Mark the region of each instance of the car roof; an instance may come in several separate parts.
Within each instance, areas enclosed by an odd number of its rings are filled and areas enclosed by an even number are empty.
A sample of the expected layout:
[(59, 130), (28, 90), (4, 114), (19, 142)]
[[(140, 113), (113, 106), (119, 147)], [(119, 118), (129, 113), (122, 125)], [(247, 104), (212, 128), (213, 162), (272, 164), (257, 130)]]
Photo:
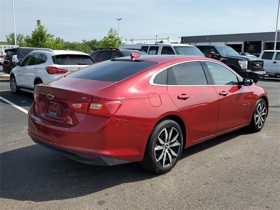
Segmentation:
[(32, 52), (48, 52), (54, 55), (70, 54), (83, 55), (89, 55), (86, 53), (81, 51), (69, 50), (50, 50), (47, 49), (43, 50), (35, 50)]
[[(142, 61), (146, 61), (158, 63), (162, 63), (176, 61), (195, 61), (193, 60), (202, 61), (215, 61), (216, 63), (216, 60), (209, 58), (198, 56), (177, 55), (176, 55), (141, 55), (140, 57), (135, 59), (137, 62), (137, 60)], [(128, 60), (127, 57), (122, 57), (121, 58), (117, 58), (114, 60)]]

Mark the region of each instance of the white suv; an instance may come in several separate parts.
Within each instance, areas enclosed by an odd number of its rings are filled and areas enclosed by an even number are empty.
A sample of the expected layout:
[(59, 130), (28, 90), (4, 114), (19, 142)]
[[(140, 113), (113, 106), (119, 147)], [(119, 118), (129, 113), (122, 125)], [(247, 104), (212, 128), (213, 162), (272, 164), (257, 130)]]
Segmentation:
[(203, 53), (196, 47), (192, 45), (184, 44), (169, 44), (161, 43), (158, 43), (154, 44), (134, 44), (120, 45), (119, 48), (126, 49), (140, 49), (146, 52), (151, 55), (173, 55), (171, 54), (178, 55), (183, 55), (200, 56), (205, 57)]
[(79, 51), (61, 50), (34, 50), (25, 57), (20, 64), (13, 68), (10, 74), (10, 88), (13, 93), (17, 93), (20, 89), (28, 92), (32, 92), (36, 84), (47, 83), (51, 81), (60, 77), (66, 73), (80, 69), (85, 67), (94, 63), (88, 54)]
[(266, 50), (262, 51), (259, 57), (260, 58), (262, 59), (264, 63), (263, 67), (265, 70), (267, 75), (270, 76), (280, 76), (280, 50)]

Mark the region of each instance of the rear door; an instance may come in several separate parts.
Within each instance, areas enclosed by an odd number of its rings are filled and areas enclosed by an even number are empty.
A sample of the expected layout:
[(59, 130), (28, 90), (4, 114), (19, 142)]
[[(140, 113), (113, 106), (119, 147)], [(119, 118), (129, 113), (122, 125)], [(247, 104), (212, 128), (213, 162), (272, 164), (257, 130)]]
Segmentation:
[(216, 133), (217, 129), (218, 107), (219, 109), (218, 97), (214, 87), (208, 85), (208, 81), (204, 71), (199, 61), (193, 61), (191, 62), (186, 62), (179, 64), (173, 66), (167, 69), (167, 79), (168, 91), (172, 100), (176, 105), (180, 111), (180, 112), (183, 117), (185, 124), (187, 128), (187, 134), (189, 138), (187, 138), (187, 144), (191, 144), (197, 141), (201, 140), (206, 137), (210, 137)]
[(212, 76), (214, 83), (213, 87), (214, 87), (216, 91), (219, 98), (219, 107), (218, 128), (218, 132), (222, 132), (248, 123), (250, 122), (252, 105), (252, 96), (253, 94), (249, 87), (240, 85), (237, 76), (226, 67), (220, 64), (213, 62), (208, 62), (207, 60), (206, 64)]

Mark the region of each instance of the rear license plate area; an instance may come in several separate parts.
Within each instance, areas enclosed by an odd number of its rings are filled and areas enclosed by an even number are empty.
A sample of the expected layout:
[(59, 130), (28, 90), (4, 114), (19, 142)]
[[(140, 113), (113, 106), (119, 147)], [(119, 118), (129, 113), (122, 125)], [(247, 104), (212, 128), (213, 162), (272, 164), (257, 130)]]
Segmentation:
[(57, 102), (51, 101), (50, 101), (48, 105), (48, 114), (51, 116), (55, 117), (59, 117), (61, 112), (61, 104)]

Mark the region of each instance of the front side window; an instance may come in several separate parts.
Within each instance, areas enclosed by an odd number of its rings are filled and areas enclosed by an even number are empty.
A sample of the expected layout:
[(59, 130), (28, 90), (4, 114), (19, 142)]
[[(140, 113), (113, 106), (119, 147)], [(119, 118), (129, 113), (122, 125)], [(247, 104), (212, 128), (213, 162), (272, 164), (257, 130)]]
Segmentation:
[(162, 49), (161, 55), (162, 54), (175, 54), (175, 53), (172, 48), (167, 46), (163, 46)]
[(240, 56), (234, 49), (228, 46), (216, 46), (216, 48), (220, 55), (224, 57), (229, 56)]
[(176, 52), (176, 54), (181, 55), (187, 55), (202, 56), (204, 57), (204, 55), (197, 47), (191, 46), (174, 46), (174, 48)]
[(29, 65), (29, 60), (31, 59), (32, 55), (33, 54), (28, 54), (30, 55), (26, 56), (20, 65), (21, 66), (25, 66)]
[(207, 65), (210, 72), (213, 78), (215, 85), (238, 85), (238, 80), (237, 76), (233, 73), (227, 68), (219, 64), (212, 62), (206, 62), (206, 66)]
[(274, 52), (264, 52), (262, 56), (262, 59), (268, 60), (272, 60)]
[(38, 60), (40, 54), (36, 53), (32, 54), (32, 55), (29, 60), (28, 63), (28, 65), (36, 65), (37, 64), (37, 60)]
[(280, 60), (280, 52), (277, 52), (275, 58), (275, 60)]

